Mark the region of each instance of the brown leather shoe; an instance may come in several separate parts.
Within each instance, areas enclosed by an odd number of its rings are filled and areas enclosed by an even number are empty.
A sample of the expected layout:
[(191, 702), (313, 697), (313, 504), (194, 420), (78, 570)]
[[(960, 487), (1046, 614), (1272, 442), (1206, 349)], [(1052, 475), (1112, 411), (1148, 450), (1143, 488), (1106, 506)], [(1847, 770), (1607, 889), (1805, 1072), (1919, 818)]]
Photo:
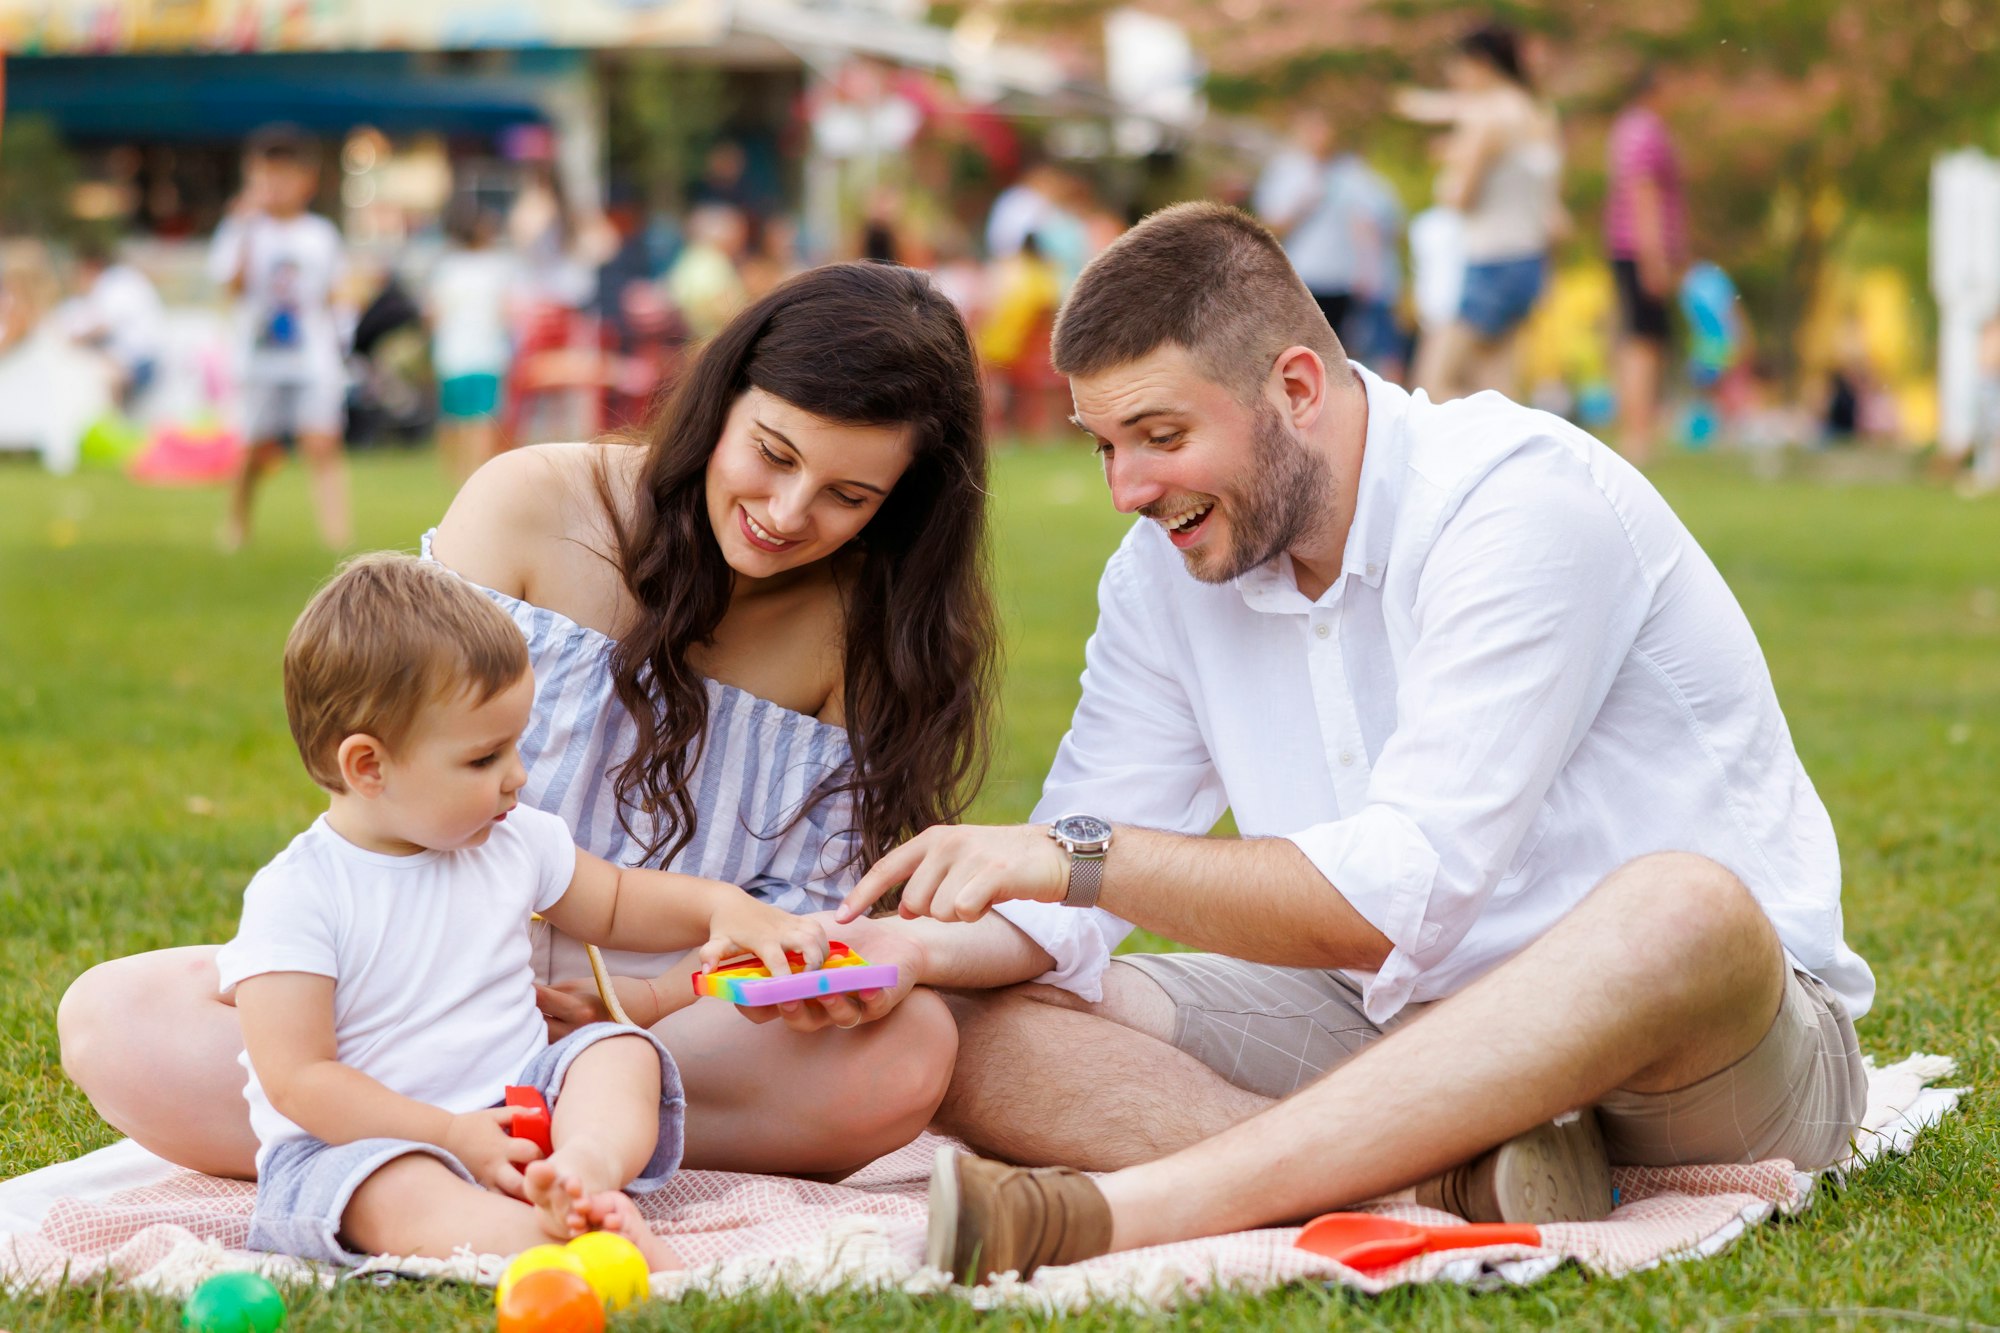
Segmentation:
[(1013, 1272), (1026, 1279), (1040, 1266), (1067, 1264), (1107, 1253), (1113, 1225), (1107, 1201), (1087, 1175), (1066, 1167), (1018, 1168), (940, 1147), (935, 1158), (930, 1187), (927, 1262), (966, 1283), (981, 1283), (996, 1273)]
[(1602, 1133), (1595, 1108), (1586, 1108), (1574, 1117), (1541, 1125), (1469, 1162), (1422, 1183), (1415, 1190), (1416, 1203), (1455, 1214), (1471, 1222), (1544, 1223), (1600, 1220), (1609, 1213), (1614, 1203)]

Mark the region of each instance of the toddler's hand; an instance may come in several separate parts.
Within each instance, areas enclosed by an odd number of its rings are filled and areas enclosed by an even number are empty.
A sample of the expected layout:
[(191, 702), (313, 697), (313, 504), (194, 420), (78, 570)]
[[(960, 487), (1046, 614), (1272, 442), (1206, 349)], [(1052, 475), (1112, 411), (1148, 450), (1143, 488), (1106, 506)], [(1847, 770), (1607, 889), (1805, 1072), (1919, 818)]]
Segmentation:
[(764, 904), (742, 892), (717, 907), (710, 920), (711, 939), (700, 950), (701, 965), (706, 968), (738, 954), (748, 953), (756, 955), (774, 977), (790, 975), (794, 971), (784, 954), (790, 950), (803, 958), (803, 971), (821, 967), (828, 953), (827, 935), (821, 923)]
[(441, 1145), (461, 1162), (480, 1184), (515, 1198), (525, 1200), (525, 1184), (519, 1165), (541, 1159), (540, 1148), (526, 1139), (513, 1137), (509, 1130), (516, 1111), (515, 1107), (501, 1107), (454, 1115)]

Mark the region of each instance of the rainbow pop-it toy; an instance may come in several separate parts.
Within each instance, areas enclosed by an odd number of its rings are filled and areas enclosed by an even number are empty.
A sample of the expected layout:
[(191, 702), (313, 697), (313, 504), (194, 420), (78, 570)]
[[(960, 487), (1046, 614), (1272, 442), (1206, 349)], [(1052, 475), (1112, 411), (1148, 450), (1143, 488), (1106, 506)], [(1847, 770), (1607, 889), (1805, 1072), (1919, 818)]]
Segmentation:
[[(776, 978), (755, 955), (741, 955), (697, 972), (691, 978), (695, 996), (720, 998), (740, 1006), (763, 1006), (839, 993), (893, 988), (899, 981), (897, 965), (872, 965), (841, 942), (832, 941), (823, 967)], [(786, 959), (795, 969), (804, 967), (803, 956), (789, 951)]]

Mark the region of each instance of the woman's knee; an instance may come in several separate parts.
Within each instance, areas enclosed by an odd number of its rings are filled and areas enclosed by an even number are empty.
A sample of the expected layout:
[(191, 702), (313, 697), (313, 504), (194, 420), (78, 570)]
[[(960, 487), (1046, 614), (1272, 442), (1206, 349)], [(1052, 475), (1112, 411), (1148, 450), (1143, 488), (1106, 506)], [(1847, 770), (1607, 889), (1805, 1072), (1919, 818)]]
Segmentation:
[(212, 946), (159, 951), (106, 961), (87, 970), (70, 985), (58, 1005), (57, 1020), (61, 1060), (66, 1074), (94, 1099), (118, 1084), (144, 1076), (175, 1044), (162, 1038), (169, 1030), (187, 1036), (189, 1019), (200, 1004), (214, 1002), (216, 984)]
[(91, 967), (72, 983), (61, 998), (56, 1015), (62, 1068), (70, 1079), (88, 1092), (99, 1078), (122, 1065), (123, 1026), (116, 1021), (117, 1015), (132, 1013), (142, 994), (129, 959), (117, 959)]
[(890, 1016), (873, 1025), (850, 1082), (854, 1093), (842, 1100), (853, 1133), (885, 1145), (879, 1151), (893, 1151), (928, 1127), (948, 1089), (958, 1048), (957, 1027), (941, 996), (924, 988), (913, 991)]

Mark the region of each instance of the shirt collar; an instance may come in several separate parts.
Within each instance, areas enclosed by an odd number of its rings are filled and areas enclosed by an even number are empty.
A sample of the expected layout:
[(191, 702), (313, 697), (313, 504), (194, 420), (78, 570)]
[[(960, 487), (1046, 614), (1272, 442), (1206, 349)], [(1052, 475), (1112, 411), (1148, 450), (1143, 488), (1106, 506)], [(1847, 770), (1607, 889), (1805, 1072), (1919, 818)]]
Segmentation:
[(1301, 613), (1316, 605), (1331, 605), (1340, 595), (1349, 578), (1379, 587), (1386, 571), (1400, 496), (1407, 446), (1405, 430), (1410, 394), (1351, 361), (1367, 395), (1368, 422), (1354, 512), (1342, 557), (1341, 574), (1316, 603), (1309, 602), (1297, 587), (1289, 554), (1282, 553), (1274, 560), (1240, 575), (1235, 585), (1251, 610), (1269, 613)]

